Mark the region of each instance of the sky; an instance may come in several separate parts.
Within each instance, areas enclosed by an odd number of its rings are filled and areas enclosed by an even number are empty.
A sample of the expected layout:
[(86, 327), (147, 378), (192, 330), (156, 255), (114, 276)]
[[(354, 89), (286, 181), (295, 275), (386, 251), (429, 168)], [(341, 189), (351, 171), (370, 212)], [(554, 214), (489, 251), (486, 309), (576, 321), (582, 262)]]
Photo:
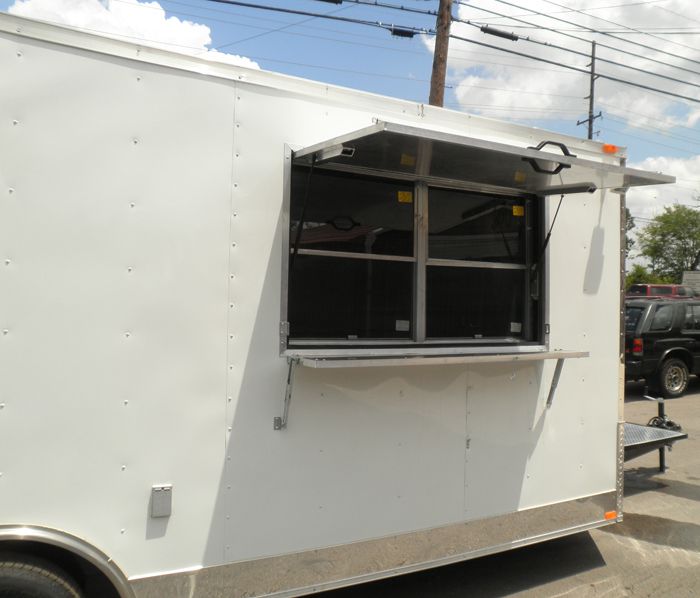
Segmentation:
[[(699, 205), (693, 198), (700, 193), (700, 16), (695, 0), (518, 0), (454, 0), (452, 25), (444, 107), (516, 122), (586, 138), (587, 127), (576, 123), (587, 118), (592, 42), (596, 42), (595, 114), (602, 113), (594, 122), (595, 139), (627, 147), (630, 166), (675, 175), (677, 184), (629, 190), (627, 203), (639, 229), (670, 204)], [(428, 102), (437, 0), (246, 0), (249, 4), (328, 15), (330, 19), (203, 0), (0, 0), (0, 11), (30, 17), (218, 60), (297, 76), (414, 101)], [(411, 38), (391, 36), (391, 25), (422, 32)], [(519, 37), (515, 41), (482, 32), (483, 25)]]

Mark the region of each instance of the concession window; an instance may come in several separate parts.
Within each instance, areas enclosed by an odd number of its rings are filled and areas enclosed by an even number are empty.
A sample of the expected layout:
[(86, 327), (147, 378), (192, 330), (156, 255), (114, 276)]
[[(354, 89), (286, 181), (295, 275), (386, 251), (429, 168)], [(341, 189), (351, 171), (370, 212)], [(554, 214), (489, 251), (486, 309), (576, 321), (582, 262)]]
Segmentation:
[(441, 355), (444, 363), (504, 360), (504, 356), (528, 354), (527, 359), (558, 359), (583, 355), (575, 351), (554, 356), (545, 344), (544, 299), (544, 266), (547, 231), (542, 196), (591, 192), (600, 189), (621, 190), (629, 186), (674, 182), (672, 177), (623, 167), (601, 153), (600, 161), (579, 158), (560, 142), (543, 140), (534, 147), (522, 147), (388, 122), (377, 122), (371, 126), (288, 154), (284, 208), (289, 222), (284, 243), (283, 295), (280, 334), (280, 354), (309, 367), (343, 367), (340, 361), (351, 358), (357, 367), (375, 359), (378, 364), (436, 363)]

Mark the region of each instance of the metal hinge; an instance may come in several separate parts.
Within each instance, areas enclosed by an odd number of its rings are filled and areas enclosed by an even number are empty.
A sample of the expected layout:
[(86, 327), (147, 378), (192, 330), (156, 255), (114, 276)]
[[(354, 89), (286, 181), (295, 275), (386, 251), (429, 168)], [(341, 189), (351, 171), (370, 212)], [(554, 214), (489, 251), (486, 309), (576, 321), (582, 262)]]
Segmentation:
[(280, 352), (284, 352), (287, 348), (287, 343), (289, 335), (290, 326), (288, 321), (281, 321), (279, 326), (280, 346)]

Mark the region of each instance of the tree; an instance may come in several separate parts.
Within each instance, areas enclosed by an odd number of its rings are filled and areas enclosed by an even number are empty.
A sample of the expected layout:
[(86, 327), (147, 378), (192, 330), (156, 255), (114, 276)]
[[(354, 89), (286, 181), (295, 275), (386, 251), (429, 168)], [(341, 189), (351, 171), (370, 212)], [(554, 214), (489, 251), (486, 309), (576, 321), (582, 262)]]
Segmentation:
[(663, 213), (655, 217), (647, 227), (638, 234), (638, 242), (640, 249), (640, 254), (648, 259), (652, 274), (667, 278), (674, 282), (680, 282), (684, 270), (696, 270), (700, 264), (700, 212), (687, 206), (679, 205), (665, 208)]
[(670, 283), (669, 279), (652, 273), (645, 267), (639, 264), (634, 264), (631, 270), (627, 273), (625, 281), (625, 289), (627, 290), (634, 284), (659, 284)]

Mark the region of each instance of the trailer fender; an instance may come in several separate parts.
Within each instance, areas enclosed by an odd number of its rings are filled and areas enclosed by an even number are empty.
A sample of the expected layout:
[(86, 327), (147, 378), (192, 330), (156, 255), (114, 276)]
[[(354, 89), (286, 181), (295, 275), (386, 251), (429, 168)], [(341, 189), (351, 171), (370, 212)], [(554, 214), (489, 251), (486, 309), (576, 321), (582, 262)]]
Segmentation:
[(72, 560), (79, 563), (82, 568), (100, 574), (112, 587), (119, 598), (134, 598), (134, 594), (126, 577), (114, 561), (103, 552), (82, 539), (62, 531), (45, 527), (26, 525), (0, 525), (0, 550), (21, 555), (41, 556), (57, 565), (66, 567), (64, 562)]

